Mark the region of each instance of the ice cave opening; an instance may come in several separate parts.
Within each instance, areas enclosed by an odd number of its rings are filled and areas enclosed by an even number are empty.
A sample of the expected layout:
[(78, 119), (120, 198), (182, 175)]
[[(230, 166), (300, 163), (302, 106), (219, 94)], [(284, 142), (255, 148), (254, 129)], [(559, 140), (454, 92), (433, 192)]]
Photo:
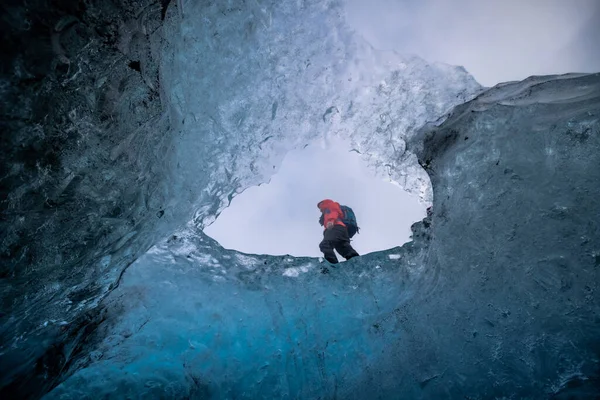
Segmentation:
[(426, 213), (426, 206), (416, 195), (406, 192), (386, 176), (375, 176), (374, 172), (351, 145), (340, 139), (317, 140), (301, 149), (291, 151), (285, 156), (277, 173), (273, 175), (268, 183), (249, 188), (233, 198), (230, 205), (220, 214), (214, 223), (204, 229), (204, 233), (215, 239), (227, 249), (234, 249), (245, 253), (321, 257), (318, 244), (322, 237), (322, 227), (316, 223), (320, 213), (315, 205), (324, 198), (331, 198), (343, 204), (351, 205), (357, 216), (361, 232), (351, 240), (354, 247), (361, 255), (403, 245), (410, 240), (412, 224), (424, 218)]

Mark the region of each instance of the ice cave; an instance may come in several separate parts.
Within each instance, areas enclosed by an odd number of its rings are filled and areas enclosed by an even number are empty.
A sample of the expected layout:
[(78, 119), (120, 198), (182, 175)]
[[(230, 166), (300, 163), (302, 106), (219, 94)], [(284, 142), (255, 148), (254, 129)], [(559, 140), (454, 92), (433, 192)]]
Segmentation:
[[(484, 88), (463, 68), (372, 48), (345, 23), (342, 0), (70, 1), (3, 2), (1, 91), (0, 398), (14, 399), (591, 399), (600, 392), (600, 73), (537, 76)], [(385, 175), (430, 206), (428, 216), (412, 226), (412, 242), (388, 250), (371, 253), (325, 269), (322, 258), (256, 255), (225, 249), (203, 232), (241, 191), (269, 180), (287, 153), (323, 137), (347, 139), (375, 172)]]

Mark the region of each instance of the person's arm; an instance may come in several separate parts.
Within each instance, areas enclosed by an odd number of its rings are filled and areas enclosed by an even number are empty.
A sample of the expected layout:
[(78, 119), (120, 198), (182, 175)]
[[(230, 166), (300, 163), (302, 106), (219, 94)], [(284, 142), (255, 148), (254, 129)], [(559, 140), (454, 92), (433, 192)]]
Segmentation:
[(338, 212), (334, 210), (327, 210), (330, 211), (324, 214), (325, 216), (324, 221), (325, 219), (325, 225), (326, 229), (328, 229), (334, 226), (337, 220), (341, 218)]
[(330, 200), (323, 200), (318, 205), (319, 210), (323, 213), (323, 224), (327, 230), (328, 229), (334, 226), (338, 220), (342, 220), (341, 210), (338, 204)]

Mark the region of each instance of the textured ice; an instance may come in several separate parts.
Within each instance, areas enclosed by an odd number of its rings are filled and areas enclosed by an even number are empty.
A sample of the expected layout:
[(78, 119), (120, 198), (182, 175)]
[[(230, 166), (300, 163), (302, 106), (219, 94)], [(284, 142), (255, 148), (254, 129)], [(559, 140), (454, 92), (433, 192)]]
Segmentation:
[(456, 109), (442, 125), (425, 127), (409, 144), (429, 172), (435, 189), (432, 214), (413, 226), (413, 241), (401, 247), (360, 257), (334, 267), (317, 259), (247, 255), (221, 248), (197, 228), (186, 228), (159, 244), (126, 271), (119, 285), (104, 302), (106, 319), (89, 339), (89, 354), (82, 354), (74, 365), (72, 375), (45, 397), (51, 399), (135, 396), (193, 398), (592, 398), (600, 387), (599, 318), (600, 229), (594, 217), (600, 213), (598, 164), (600, 153), (600, 74), (537, 78), (492, 89)]
[[(420, 274), (399, 263), (384, 270), (374, 267), (386, 258), (383, 253), (363, 257), (359, 263), (347, 262), (344, 268), (334, 268), (316, 259), (245, 255), (220, 248), (217, 243), (195, 228), (175, 234), (129, 267), (119, 286), (106, 300), (108, 318), (94, 336), (93, 356), (81, 358), (81, 366), (86, 365), (45, 398), (86, 398), (90, 396), (135, 397), (206, 398), (314, 398), (346, 392), (346, 388), (363, 375), (364, 369), (374, 365), (395, 333), (380, 323), (413, 295)], [(417, 259), (421, 257), (412, 244), (405, 246), (404, 258), (410, 253)]]
[[(2, 130), (12, 133), (2, 140), (2, 233), (0, 241), (2, 314), (1, 351), (7, 355), (2, 366), (2, 386), (12, 382), (15, 374), (32, 373), (37, 362), (57, 374), (70, 357), (57, 358), (65, 340), (78, 337), (78, 332), (96, 318), (99, 301), (114, 287), (124, 269), (162, 237), (193, 218), (198, 227), (210, 223), (235, 195), (249, 186), (265, 182), (275, 173), (286, 152), (316, 139), (324, 140), (337, 135), (347, 137), (376, 170), (430, 202), (430, 180), (405, 147), (405, 140), (427, 121), (437, 119), (455, 105), (471, 98), (481, 88), (464, 69), (375, 51), (349, 30), (343, 19), (343, 3), (332, 1), (164, 2), (123, 0), (114, 2), (75, 3), (70, 1), (26, 6), (11, 2), (2, 28), (7, 50), (2, 61)], [(45, 321), (68, 321), (62, 328)], [(19, 385), (26, 390), (35, 385)]]
[(162, 83), (169, 96), (174, 129), (181, 130), (176, 156), (177, 160), (190, 160), (172, 178), (179, 185), (175, 192), (195, 194), (204, 189), (196, 219), (203, 226), (211, 222), (235, 194), (250, 186), (265, 182), (276, 172), (285, 154), (290, 150), (304, 146), (315, 139), (341, 136), (372, 165), (376, 173), (388, 177), (427, 202), (432, 201), (429, 179), (412, 155), (406, 151), (405, 140), (426, 122), (441, 116), (453, 106), (470, 98), (481, 88), (464, 69), (442, 64), (429, 64), (416, 57), (402, 57), (392, 52), (378, 52), (348, 29), (343, 18), (342, 3), (331, 1), (303, 1), (299, 2), (252, 2), (236, 7), (228, 7), (223, 4), (198, 2), (186, 8), (186, 17), (182, 22), (175, 15), (165, 23), (169, 42), (161, 69)]
[[(111, 397), (266, 398), (545, 398), (594, 397), (599, 385), (599, 271), (599, 75), (535, 77), (523, 82), (499, 85), (445, 114), (450, 108), (472, 98), (481, 89), (464, 70), (373, 50), (346, 28), (339, 1), (159, 2), (102, 2), (46, 2), (3, 5), (2, 112), (2, 163), (0, 385), (3, 397), (83, 398)], [(348, 137), (375, 169), (430, 202), (429, 177), (433, 185), (433, 215), (414, 227), (414, 243), (331, 267), (317, 259), (249, 255), (224, 250), (201, 232), (237, 192), (269, 179), (286, 152), (315, 139), (327, 140), (336, 135)], [(193, 224), (173, 234), (194, 215)]]

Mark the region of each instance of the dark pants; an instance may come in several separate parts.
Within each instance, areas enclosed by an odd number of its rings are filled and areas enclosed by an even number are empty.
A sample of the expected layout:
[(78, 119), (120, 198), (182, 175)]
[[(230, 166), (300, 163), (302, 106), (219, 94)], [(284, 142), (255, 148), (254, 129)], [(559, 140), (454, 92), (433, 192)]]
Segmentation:
[(324, 238), (319, 246), (320, 249), (324, 254), (326, 260), (334, 264), (339, 262), (334, 252), (334, 249), (347, 260), (353, 257), (360, 256), (353, 248), (350, 243), (350, 241), (346, 227), (339, 225), (335, 225), (335, 226), (324, 231)]

